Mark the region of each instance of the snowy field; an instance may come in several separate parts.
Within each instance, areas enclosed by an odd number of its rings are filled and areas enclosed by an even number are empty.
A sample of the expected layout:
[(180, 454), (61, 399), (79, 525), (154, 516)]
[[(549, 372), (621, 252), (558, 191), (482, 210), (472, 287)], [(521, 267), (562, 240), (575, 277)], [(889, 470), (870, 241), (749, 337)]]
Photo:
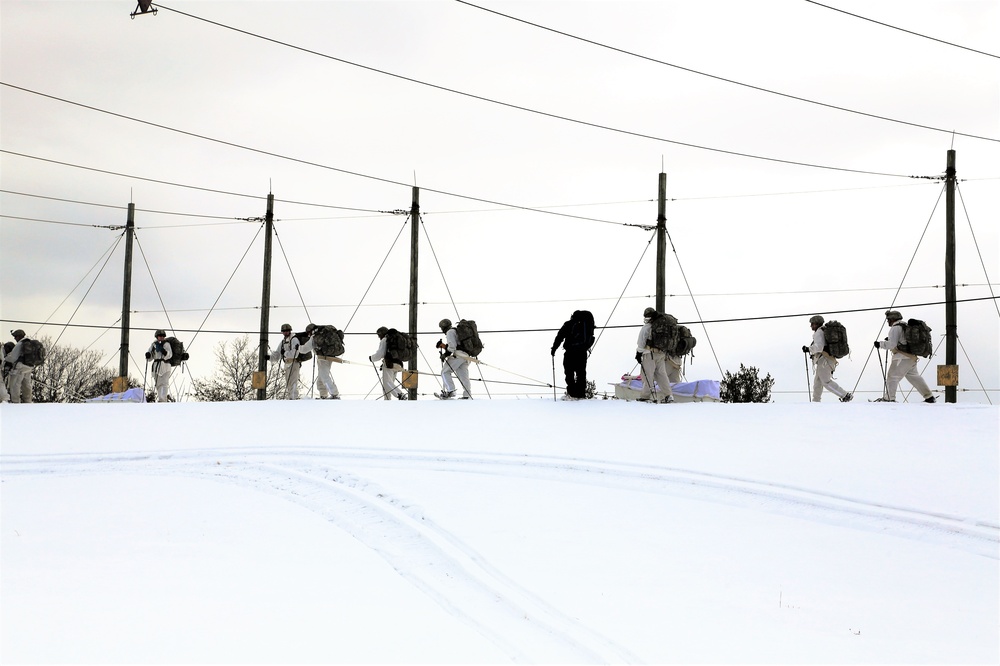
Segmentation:
[(837, 403), (749, 405), (693, 404), (658, 406), (620, 401), (296, 402), (0, 406), (2, 663), (996, 663), (1000, 661), (998, 408), (978, 405)]

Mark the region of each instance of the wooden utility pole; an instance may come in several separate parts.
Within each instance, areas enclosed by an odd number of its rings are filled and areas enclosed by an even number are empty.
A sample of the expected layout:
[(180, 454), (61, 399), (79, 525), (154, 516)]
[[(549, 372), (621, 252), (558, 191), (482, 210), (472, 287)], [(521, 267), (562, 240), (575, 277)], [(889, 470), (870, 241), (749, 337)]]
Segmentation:
[(945, 259), (946, 305), (946, 364), (951, 370), (951, 379), (945, 383), (945, 403), (955, 403), (957, 399), (958, 372), (957, 363), (957, 315), (956, 268), (955, 208), (956, 164), (956, 150), (947, 150), (946, 184), (946, 255)]
[[(408, 333), (415, 342), (418, 326), (418, 278), (419, 234), (419, 188), (415, 186), (412, 189), (412, 198), (410, 214), (411, 228), (410, 282), (409, 287), (409, 324)], [(408, 399), (417, 400), (417, 350), (415, 346), (407, 362), (408, 377), (404, 377), (404, 383), (408, 391)]]
[(661, 313), (665, 312), (665, 285), (666, 279), (665, 274), (666, 252), (666, 231), (665, 222), (666, 186), (667, 174), (660, 172), (659, 177), (658, 212), (657, 223), (656, 289), (656, 300), (655, 309)]
[(267, 200), (267, 208), (265, 220), (265, 231), (261, 312), (258, 372), (254, 382), (257, 387), (257, 400), (266, 400), (267, 395), (266, 374), (270, 351), (268, 336), (270, 300), (271, 265), (273, 226), (273, 216), (274, 200), (273, 193), (269, 193)]
[(113, 382), (112, 392), (121, 393), (128, 389), (128, 372), (130, 325), (130, 309), (134, 230), (134, 214), (135, 210), (134, 203), (130, 202), (128, 206), (127, 219), (125, 231), (126, 237), (124, 268), (122, 313), (119, 375)]

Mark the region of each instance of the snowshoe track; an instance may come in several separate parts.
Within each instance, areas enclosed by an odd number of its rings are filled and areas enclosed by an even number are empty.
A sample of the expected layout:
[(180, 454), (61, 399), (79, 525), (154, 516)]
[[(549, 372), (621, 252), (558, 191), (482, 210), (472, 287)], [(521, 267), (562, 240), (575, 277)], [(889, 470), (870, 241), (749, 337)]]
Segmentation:
[[(992, 522), (870, 502), (791, 486), (666, 467), (632, 465), (615, 461), (523, 455), (378, 449), (322, 448), (241, 448), (224, 450), (58, 456), (5, 456), (2, 475), (74, 475), (92, 473), (135, 473), (161, 476), (180, 475), (216, 480), (262, 491), (307, 508), (368, 546), (401, 575), (454, 616), (472, 625), (515, 661), (546, 662), (634, 663), (639, 659), (628, 650), (582, 625), (505, 576), (473, 549), (440, 526), (415, 505), (364, 477), (364, 469), (417, 469), (437, 472), (530, 478), (575, 483), (703, 500), (934, 543), (999, 560), (1000, 526)], [(531, 646), (528, 653), (515, 646)]]

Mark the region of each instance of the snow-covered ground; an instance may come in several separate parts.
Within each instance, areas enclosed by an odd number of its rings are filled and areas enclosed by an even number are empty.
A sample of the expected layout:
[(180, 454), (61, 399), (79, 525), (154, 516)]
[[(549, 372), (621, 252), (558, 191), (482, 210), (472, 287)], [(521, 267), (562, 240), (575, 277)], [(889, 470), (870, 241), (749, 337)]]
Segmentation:
[(0, 406), (2, 662), (625, 663), (996, 663), (1000, 661), (998, 408), (978, 405), (840, 403), (747, 405), (697, 404), (658, 406), (620, 401), (298, 402)]

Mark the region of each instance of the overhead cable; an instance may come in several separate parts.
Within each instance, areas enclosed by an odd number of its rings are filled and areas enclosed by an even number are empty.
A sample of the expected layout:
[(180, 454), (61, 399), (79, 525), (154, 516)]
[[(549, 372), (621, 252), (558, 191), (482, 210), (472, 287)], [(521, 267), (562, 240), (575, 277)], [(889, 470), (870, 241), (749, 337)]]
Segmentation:
[(811, 4), (845, 14), (846, 15), (906, 33), (954, 47), (990, 57), (1000, 59), (1000, 55), (990, 53), (933, 37), (869, 18), (856, 14), (812, 0), (804, 0)]
[(12, 219), (35, 222), (60, 225), (108, 229), (114, 231), (123, 229), (124, 225), (102, 225), (78, 223), (69, 222), (26, 217), (4, 214), (0, 214), (0, 218)]
[[(0, 81), (0, 85), (89, 110), (191, 137), (263, 155), (336, 172), (411, 189), (411, 185), (403, 182), (344, 169), (268, 151), (179, 129), (125, 115)], [(494, 205), (587, 221), (646, 229), (649, 225), (619, 222), (538, 209), (426, 187), (420, 187), (423, 191)], [(897, 174), (866, 172), (856, 172), (907, 178), (925, 178), (922, 176), (908, 176)]]
[[(0, 193), (36, 198), (75, 204), (109, 208), (120, 210), (128, 210), (128, 206), (81, 201), (42, 195), (0, 189)], [(212, 219), (227, 220), (231, 221), (241, 219), (228, 216), (223, 216), (204, 214), (189, 213), (136, 208), (135, 211), (145, 213), (184, 217), (192, 217), (204, 219)], [(81, 225), (84, 226), (99, 226), (97, 225)], [(120, 227), (110, 227), (113, 228), (122, 228)]]
[(848, 108), (773, 90), (700, 71), (585, 38), (471, 3), (466, 0), (454, 0), (458, 3), (514, 21), (599, 47), (644, 60), (727, 83), (778, 96), (831, 109), (885, 121), (938, 132), (1000, 143), (1000, 139), (971, 134), (930, 126)]
[[(814, 310), (796, 313), (702, 320), (686, 320), (678, 322), (685, 325), (738, 323), (752, 321), (759, 321), (809, 317), (815, 314)], [(482, 330), (481, 333), (496, 334), (521, 333), (550, 333), (558, 330), (558, 328), (540, 328), (538, 329), (512, 329)], [(258, 333), (257, 329), (253, 331), (234, 330), (174, 329), (178, 332), (193, 332), (217, 334), (230, 334), (234, 335)], [(869, 312), (884, 311), (887, 306), (883, 306), (825, 311), (829, 315), (838, 315)], [(907, 309), (947, 305), (945, 300), (897, 305), (893, 305), (897, 309)], [(49, 326), (64, 325), (51, 322), (43, 322), (24, 320), (13, 318), (2, 318), (0, 321), (29, 325)], [(957, 299), (955, 303), (970, 303), (987, 301), (996, 302), (999, 296), (989, 296), (964, 299)], [(640, 328), (643, 324), (623, 324), (621, 325), (607, 325), (600, 327), (608, 330)], [(64, 324), (68, 327), (105, 329), (108, 325)], [(155, 331), (155, 327), (133, 327), (129, 330), (144, 331)], [(418, 331), (417, 335), (438, 335), (440, 331)], [(370, 332), (346, 333), (344, 335), (370, 335)], [(278, 335), (280, 331), (270, 331), (269, 334)]]
[[(139, 180), (176, 187), (232, 196), (256, 199), (266, 201), (267, 197), (265, 196), (233, 192), (150, 178), (117, 172), (45, 158), (7, 150), (0, 149), (0, 153), (10, 154), (16, 156), (94, 172), (107, 174), (134, 180)], [(297, 205), (317, 207), (360, 212), (385, 214), (387, 212), (378, 210), (348, 207), (329, 204), (312, 203), (281, 199), (276, 198), (275, 202)]]
[[(656, 295), (648, 294), (603, 297), (548, 299), (535, 299), (512, 301), (458, 301), (454, 304), (474, 306), (531, 305), (563, 303), (593, 303), (601, 301), (640, 300), (654, 299)], [(810, 290), (738, 292), (693, 294), (696, 297), (721, 297), (774, 296), (881, 291), (893, 291), (901, 288), (894, 287), (876, 287)], [(333, 304), (328, 303), (310, 306), (316, 309), (357, 308), (358, 304), (351, 303)], [(249, 306), (234, 306), (214, 309), (218, 311), (251, 311), (260, 310), (260, 304)], [(403, 307), (409, 305), (403, 301), (393, 303), (364, 303), (362, 307)], [(983, 283), (959, 283), (956, 287), (966, 288), (987, 287), (992, 295), (993, 284)], [(917, 285), (901, 287), (908, 290), (943, 289), (944, 285)], [(443, 306), (452, 305), (452, 301), (417, 301), (420, 306)], [(172, 312), (205, 312), (207, 308), (174, 308)], [(299, 308), (302, 305), (284, 305), (271, 303), (271, 310)], [(666, 298), (690, 298), (692, 294), (666, 293)], [(160, 311), (144, 310), (131, 310), (131, 314), (148, 314)]]
[[(710, 200), (832, 193), (923, 186), (925, 182), (859, 187), (733, 194), (667, 198), (667, 202), (684, 202)], [(640, 199), (604, 202), (592, 202), (514, 207), (503, 205), (499, 208), (422, 211), (426, 215), (443, 215), (494, 212), (508, 212), (514, 210), (542, 212), (549, 209), (560, 208), (589, 207), (653, 203), (656, 199)], [(208, 188), (116, 172), (0, 149), (3, 153), (79, 169), (172, 186), (233, 196), (267, 200), (262, 196)], [(408, 210), (395, 210), (391, 211), (348, 207), (329, 204), (275, 198), (276, 203), (371, 213), (371, 217), (387, 215), (408, 215)], [(284, 217), (283, 221), (312, 221), (354, 219), (368, 216), (338, 216), (334, 217), (310, 218)], [(996, 177), (958, 179), (959, 182), (971, 182), (1000, 179)], [(938, 178), (933, 180), (944, 179), (943, 173)]]
[(531, 108), (455, 89), (353, 62), (348, 60), (258, 34), (160, 5), (161, 8), (232, 31), (306, 53), (408, 82), (481, 101), (550, 118), (593, 128), (690, 148), (734, 156), (804, 167), (881, 176), (908, 178), (923, 177), (903, 174), (880, 172), (817, 164), (764, 156), (695, 144), (609, 126)]

